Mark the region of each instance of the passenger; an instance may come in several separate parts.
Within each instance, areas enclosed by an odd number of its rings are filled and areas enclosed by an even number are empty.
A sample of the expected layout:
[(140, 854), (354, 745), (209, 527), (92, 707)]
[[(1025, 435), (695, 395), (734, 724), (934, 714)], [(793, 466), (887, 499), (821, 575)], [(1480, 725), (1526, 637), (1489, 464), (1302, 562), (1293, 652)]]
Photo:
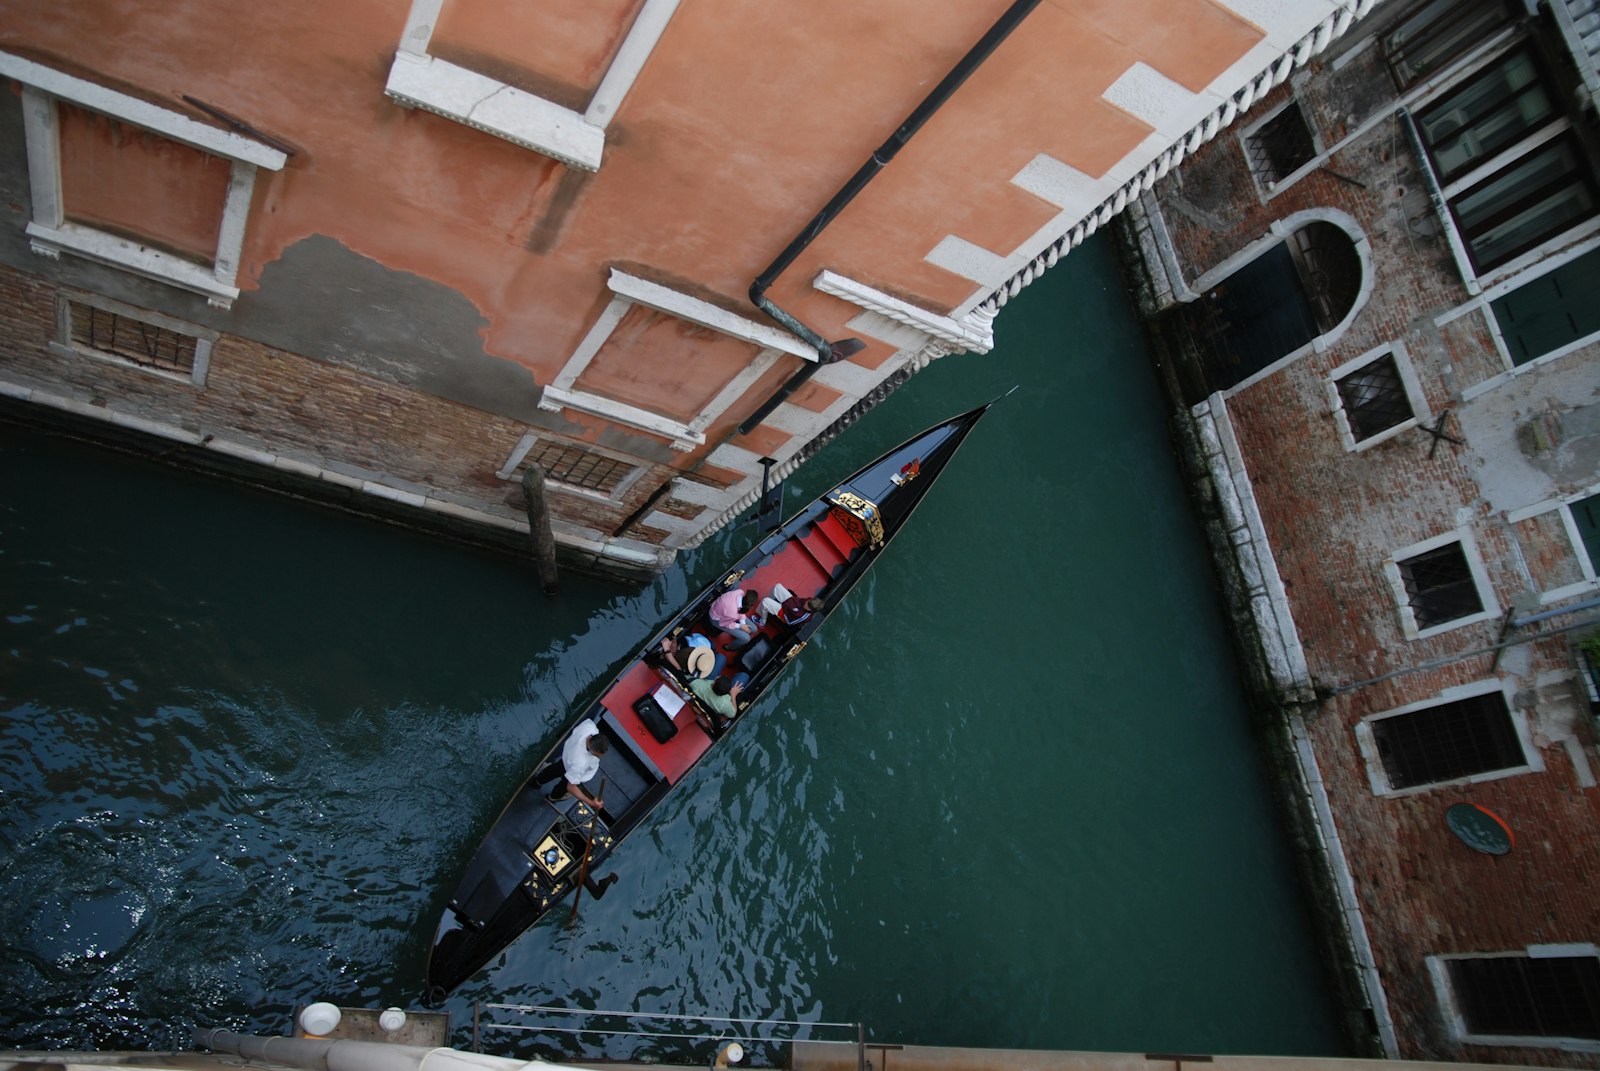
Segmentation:
[(603, 809), (604, 799), (590, 794), (584, 786), (600, 771), (601, 758), (609, 749), (609, 741), (600, 732), (593, 720), (586, 718), (577, 724), (563, 745), (561, 757), (565, 781), (565, 790), (584, 802), (597, 812)]
[(762, 601), (761, 605), (764, 612), (770, 617), (775, 617), (787, 626), (793, 627), (803, 622), (824, 608), (824, 602), (818, 597), (803, 597), (793, 594), (782, 583), (774, 584), (771, 595)]
[(761, 597), (754, 591), (735, 588), (729, 590), (712, 602), (709, 613), (712, 623), (730, 634), (733, 639), (732, 647), (736, 650), (748, 645), (765, 624), (766, 615), (760, 606)]
[(749, 675), (742, 672), (729, 677), (718, 677), (713, 680), (699, 679), (690, 682), (689, 688), (705, 705), (712, 712), (716, 728), (721, 729), (737, 715), (737, 700), (749, 680)]
[(661, 655), (665, 661), (691, 680), (713, 677), (720, 672), (725, 662), (725, 657), (713, 649), (710, 639), (698, 633), (689, 633), (681, 645), (670, 637), (663, 639), (660, 646)]
[(792, 627), (800, 624), (808, 619), (815, 613), (821, 612), (824, 608), (823, 600), (816, 597), (803, 598), (797, 595), (791, 595), (780, 607), (778, 617), (786, 625)]

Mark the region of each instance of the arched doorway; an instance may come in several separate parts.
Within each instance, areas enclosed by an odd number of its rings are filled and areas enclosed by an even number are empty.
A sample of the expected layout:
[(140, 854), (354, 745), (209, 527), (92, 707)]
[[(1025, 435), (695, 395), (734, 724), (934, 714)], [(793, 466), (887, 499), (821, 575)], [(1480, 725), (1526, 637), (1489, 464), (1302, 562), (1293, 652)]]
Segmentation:
[(1367, 271), (1364, 239), (1355, 238), (1348, 228), (1327, 219), (1311, 219), (1236, 265), (1194, 300), (1180, 306), (1180, 319), (1198, 357), (1206, 394), (1228, 390), (1274, 364), (1309, 349), (1318, 339), (1337, 338), (1364, 300)]

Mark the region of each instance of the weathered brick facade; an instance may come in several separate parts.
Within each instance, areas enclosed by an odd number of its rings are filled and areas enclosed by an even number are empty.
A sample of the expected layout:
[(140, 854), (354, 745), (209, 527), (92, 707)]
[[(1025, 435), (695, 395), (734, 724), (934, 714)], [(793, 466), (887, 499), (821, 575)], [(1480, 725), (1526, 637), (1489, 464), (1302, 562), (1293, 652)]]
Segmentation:
[[(157, 375), (133, 364), (83, 355), (60, 345), (55, 304), (61, 289), (49, 280), (0, 266), (0, 338), (7, 381), (32, 390), (27, 400), (82, 428), (89, 426), (56, 403), (63, 401), (100, 410), (107, 419), (128, 418), (125, 442), (165, 456), (181, 448), (190, 462), (350, 508), (452, 532), (461, 538), (523, 550), (527, 541), (524, 496), (517, 471), (502, 479), (496, 474), (528, 428), (523, 424), (372, 376), (235, 336), (221, 335), (212, 350), (203, 389), (170, 375)], [(549, 494), (562, 497), (559, 526), (614, 531), (672, 472), (663, 466), (634, 481), (630, 492), (615, 503), (553, 489)], [(158, 428), (184, 431), (199, 441), (173, 441), (139, 431)], [(363, 485), (401, 492), (403, 497), (346, 493)], [(567, 560), (585, 566), (580, 552), (566, 544)], [(645, 527), (630, 530), (638, 539), (661, 535)]]
[[(1196, 441), (1210, 468), (1209, 495), (1242, 502), (1236, 523), (1221, 517), (1213, 529), (1240, 582), (1241, 627), (1276, 633), (1262, 642), (1283, 653), (1264, 685), (1310, 747), (1300, 769), (1309, 799), (1325, 801), (1334, 923), (1349, 924), (1353, 963), (1367, 981), (1373, 1024), (1391, 1054), (1409, 1058), (1595, 1067), (1595, 1035), (1534, 1037), (1521, 1044), (1475, 1030), (1454, 983), (1441, 985), (1449, 956), (1593, 957), (1600, 935), (1600, 789), (1596, 789), (1596, 732), (1573, 643), (1600, 624), (1586, 604), (1596, 596), (1595, 569), (1565, 518), (1600, 482), (1587, 427), (1600, 393), (1600, 341), (1580, 338), (1543, 360), (1514, 368), (1496, 341), (1497, 321), (1486, 303), (1592, 248), (1591, 216), (1504, 264), (1476, 270), (1451, 249), (1461, 225), (1445, 208), (1405, 124), (1456, 85), (1448, 71), (1403, 92), (1384, 65), (1387, 32), (1408, 9), (1398, 4), (1390, 19), (1376, 15), (1366, 36), (1305, 67), (1146, 197), (1137, 225), (1154, 325), (1183, 366), (1173, 383), (1205, 427)], [(1347, 231), (1360, 263), (1360, 284), (1304, 344), (1233, 380), (1206, 370), (1241, 334), (1201, 337), (1194, 314), (1260, 249), (1326, 219)], [(1492, 762), (1478, 772), (1396, 788), (1374, 736), (1377, 715), (1428, 709), (1473, 692), (1502, 694), (1523, 735), (1528, 760)], [(1394, 344), (1413, 388), (1413, 423), (1355, 450), (1334, 381)], [(1415, 548), (1460, 540), (1482, 609), (1438, 624), (1408, 588)], [(1317, 140), (1297, 172), (1270, 186), (1252, 177), (1247, 141), (1252, 122), (1294, 101)], [(1473, 850), (1446, 825), (1446, 808), (1465, 801), (1491, 810), (1512, 828), (1515, 847), (1499, 857)], [(1467, 78), (1523, 39), (1559, 42), (1547, 13), (1457, 56)], [(1316, 267), (1334, 262), (1305, 256), (1295, 262), (1308, 293), (1318, 286)], [(1276, 623), (1249, 608), (1269, 603), (1283, 608)], [(1590, 108), (1570, 120), (1586, 132), (1595, 120)]]

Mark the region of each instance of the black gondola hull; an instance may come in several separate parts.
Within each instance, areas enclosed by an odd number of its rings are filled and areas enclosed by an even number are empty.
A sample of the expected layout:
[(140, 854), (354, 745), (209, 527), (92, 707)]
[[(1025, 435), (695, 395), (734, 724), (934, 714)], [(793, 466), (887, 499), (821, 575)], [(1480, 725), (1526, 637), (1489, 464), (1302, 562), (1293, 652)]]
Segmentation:
[[(575, 890), (586, 868), (592, 871), (745, 715), (899, 532), (988, 406), (983, 406), (941, 423), (891, 450), (818, 498), (770, 533), (652, 637), (599, 697), (577, 715), (506, 806), (467, 867), (438, 924), (428, 962), (426, 998), (436, 1004)], [(663, 638), (715, 631), (705, 618), (710, 603), (733, 586), (766, 592), (776, 582), (795, 593), (820, 598), (824, 607), (794, 628), (770, 622), (759, 641), (739, 652), (717, 637), (725, 673), (748, 673), (735, 721), (720, 729), (678, 674), (652, 657)], [(589, 790), (601, 789), (605, 807), (598, 816), (570, 796), (557, 800), (561, 778), (553, 769), (568, 731), (583, 718), (592, 719), (611, 745)], [(669, 740), (661, 740), (659, 720), (641, 718), (633, 707), (647, 693), (677, 708)]]

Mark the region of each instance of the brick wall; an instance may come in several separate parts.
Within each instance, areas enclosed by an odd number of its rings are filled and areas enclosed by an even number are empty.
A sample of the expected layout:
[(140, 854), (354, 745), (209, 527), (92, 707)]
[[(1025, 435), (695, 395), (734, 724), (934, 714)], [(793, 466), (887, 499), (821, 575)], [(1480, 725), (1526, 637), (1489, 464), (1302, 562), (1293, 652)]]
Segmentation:
[[(1375, 116), (1366, 132), (1331, 154), (1324, 166), (1264, 199), (1249, 174), (1236, 132), (1224, 131), (1154, 192), (1186, 283), (1197, 281), (1295, 212), (1332, 209), (1351, 217), (1368, 243), (1373, 285), (1347, 332), (1226, 398), (1226, 408), (1314, 682), (1324, 699), (1304, 713), (1404, 1058), (1594, 1067), (1596, 1056), (1548, 1046), (1501, 1047), (1453, 1041), (1427, 968), (1427, 956), (1475, 952), (1518, 952), (1534, 944), (1600, 943), (1600, 802), (1593, 722), (1577, 686), (1569, 636), (1556, 636), (1493, 654), (1467, 654), (1501, 640), (1500, 616), (1418, 639), (1408, 638), (1385, 562), (1404, 547), (1457, 529), (1471, 532), (1498, 607), (1538, 608), (1538, 593), (1582, 576), (1555, 514), (1512, 525), (1481, 482), (1486, 468), (1518, 449), (1509, 430), (1499, 438), (1480, 431), (1461, 445), (1436, 440), (1419, 426), (1358, 452), (1347, 448), (1329, 401), (1330, 372), (1386, 343), (1403, 342), (1428, 410), (1428, 423), (1464, 404), (1462, 392), (1505, 372), (1482, 311), (1437, 320), (1471, 300), (1437, 222), (1416, 212), (1423, 176), (1398, 123), (1370, 102), (1349, 106), (1341, 96), (1362, 79), (1387, 77), (1359, 55), (1336, 77), (1314, 65), (1257, 107), (1262, 116), (1294, 92), (1326, 145)], [(1375, 794), (1355, 731), (1362, 719), (1485, 680), (1509, 681), (1544, 770), (1387, 796)], [(1444, 823), (1447, 806), (1464, 800), (1503, 815), (1516, 834), (1516, 847), (1503, 858), (1474, 852)], [(1600, 345), (1559, 360), (1593, 363)], [(1461, 425), (1447, 422), (1443, 429), (1462, 438)]]
[[(496, 475), (521, 438), (532, 429), (523, 424), (342, 367), (225, 334), (215, 344), (203, 388), (120, 363), (65, 352), (50, 345), (57, 333), (55, 311), (56, 287), (46, 279), (0, 266), (0, 380), (50, 392), (113, 413), (153, 421), (492, 515), (513, 522), (524, 518), (523, 494), (516, 472), (506, 481)], [(652, 464), (630, 486), (622, 501), (608, 502), (551, 487), (547, 497), (554, 522), (607, 536), (674, 472)], [(630, 539), (659, 543), (667, 533), (636, 525), (627, 532)], [(253, 474), (269, 485), (275, 479), (270, 469)], [(700, 509), (680, 502), (676, 515)], [(413, 515), (412, 521), (427, 525), (426, 515)]]

